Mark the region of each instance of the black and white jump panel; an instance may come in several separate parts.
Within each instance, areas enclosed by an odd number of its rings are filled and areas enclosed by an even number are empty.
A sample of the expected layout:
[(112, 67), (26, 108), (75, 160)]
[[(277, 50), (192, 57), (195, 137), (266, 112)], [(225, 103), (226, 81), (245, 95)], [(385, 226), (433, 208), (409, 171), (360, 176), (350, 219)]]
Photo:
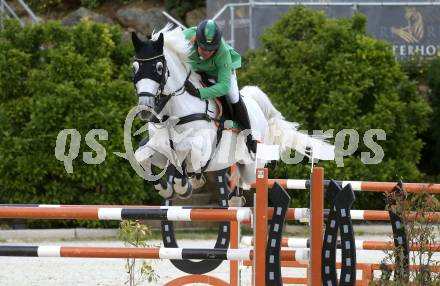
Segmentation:
[[(351, 205), (356, 198), (350, 184), (346, 185), (343, 189), (334, 181), (330, 181), (326, 193), (327, 198), (330, 202), (331, 206), (326, 225), (322, 253), (322, 274), (323, 284), (329, 286), (354, 286), (356, 281), (356, 251), (353, 228), (350, 215)], [(339, 285), (338, 282), (336, 268), (336, 251), (337, 247), (338, 229), (341, 237), (341, 271), (339, 281)]]
[[(324, 238), (322, 255), (323, 263), (322, 275), (324, 285), (333, 286), (342, 285), (346, 286), (355, 285), (356, 279), (356, 256), (354, 234), (350, 213), (351, 206), (355, 198), (355, 196), (350, 184), (346, 185), (342, 189), (339, 182), (330, 181), (327, 188), (326, 195), (331, 204), (331, 209), (329, 210)], [(396, 271), (394, 273), (394, 280), (408, 281), (409, 277), (409, 245), (402, 215), (398, 212), (398, 208), (390, 207), (389, 214), (393, 232), (394, 244), (397, 251), (395, 258)], [(341, 248), (341, 270), (340, 279), (337, 279), (336, 264), (336, 249)], [(392, 193), (395, 198), (404, 198), (405, 196), (402, 183), (398, 183)], [(391, 277), (391, 269), (385, 265), (381, 266), (383, 280), (389, 280)], [(338, 230), (341, 236), (340, 246), (337, 240)], [(389, 202), (390, 206), (398, 204), (396, 200)]]
[(269, 193), (269, 200), (270, 206), (274, 208), (274, 212), (270, 223), (266, 251), (266, 285), (277, 286), (283, 286), (281, 273), (280, 254), (281, 250), (282, 234), (285, 220), (291, 199), (287, 192), (277, 183), (275, 183)]
[[(204, 274), (214, 270), (224, 261), (222, 260), (203, 260), (199, 261), (185, 260), (170, 260), (173, 265), (178, 269), (189, 274)], [(217, 184), (219, 206), (227, 208), (228, 206), (228, 196), (230, 191), (229, 184), (229, 180), (226, 169), (215, 172)], [(162, 238), (165, 248), (178, 248), (178, 245), (174, 230), (173, 222), (169, 221), (161, 221), (162, 234)], [(217, 235), (217, 239), (214, 248), (217, 249), (223, 249), (228, 248), (230, 239), (230, 222), (220, 222)], [(167, 207), (172, 205), (171, 199), (164, 202)], [(174, 179), (170, 175), (169, 180)]]

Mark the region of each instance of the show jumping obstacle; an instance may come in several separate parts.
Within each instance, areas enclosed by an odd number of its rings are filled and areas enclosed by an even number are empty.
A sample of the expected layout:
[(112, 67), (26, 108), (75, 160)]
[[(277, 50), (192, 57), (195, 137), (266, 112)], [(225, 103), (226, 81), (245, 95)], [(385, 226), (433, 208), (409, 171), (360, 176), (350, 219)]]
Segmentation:
[[(252, 216), (253, 208), (245, 207), (238, 209), (234, 207), (207, 207), (203, 208), (199, 206), (149, 206), (145, 207), (139, 206), (134, 207), (128, 206), (120, 206), (72, 205), (8, 205), (2, 204), (0, 210), (0, 217), (11, 219), (66, 219), (89, 220), (149, 220), (172, 221), (234, 221), (249, 224)], [(390, 216), (388, 211), (369, 210), (350, 210), (350, 215), (352, 220), (368, 221), (390, 221)], [(286, 220), (310, 220), (310, 208), (289, 208), (287, 212)], [(427, 222), (440, 222), (440, 212), (424, 212), (424, 220)], [(413, 221), (418, 219), (419, 214), (415, 212), (410, 212), (406, 220)], [(274, 209), (269, 207), (267, 210), (267, 217), (273, 216)], [(329, 213), (329, 209), (324, 209), (324, 217), (328, 217)]]
[[(252, 266), (253, 272), (252, 284), (257, 286), (291, 284), (324, 285), (338, 285), (336, 269), (341, 268), (339, 285), (366, 285), (374, 278), (373, 271), (395, 271), (395, 277), (404, 279), (409, 271), (414, 271), (417, 266), (409, 264), (408, 255), (409, 251), (416, 251), (423, 247), (432, 251), (440, 251), (440, 243), (434, 243), (426, 246), (408, 243), (400, 214), (387, 211), (351, 210), (351, 205), (354, 200), (354, 191), (413, 192), (440, 193), (440, 184), (397, 184), (385, 182), (343, 181), (324, 180), (324, 169), (315, 167), (312, 172), (311, 180), (269, 180), (267, 169), (257, 169), (256, 193), (254, 197), (254, 208), (235, 208), (227, 207), (228, 179), (225, 174), (218, 173), (219, 207), (171, 206), (171, 201), (167, 201), (167, 206), (116, 206), (94, 205), (0, 205), (0, 218), (68, 219), (107, 220), (138, 219), (161, 220), (165, 247), (161, 248), (72, 247), (60, 246), (0, 246), (0, 256), (116, 258), (170, 259), (176, 267), (192, 275), (181, 277), (167, 283), (167, 286), (186, 285), (190, 283), (207, 283), (214, 286), (240, 285), (238, 261), (243, 261), (244, 266)], [(178, 248), (171, 221), (197, 221), (195, 220), (220, 221), (219, 233), (215, 247), (210, 249), (188, 248)], [(355, 240), (353, 228), (351, 224), (351, 220), (377, 220), (390, 221), (393, 227), (394, 241), (371, 241)], [(397, 268), (393, 265), (356, 263), (356, 249), (371, 250), (388, 250), (397, 247), (403, 248), (403, 256), (396, 262)], [(282, 231), (284, 219), (293, 220), (310, 221), (311, 238), (282, 238)], [(310, 189), (311, 209), (305, 208), (288, 209), (290, 198), (281, 187), (299, 189)], [(230, 282), (204, 274), (214, 269), (225, 260), (230, 261)], [(281, 267), (299, 267), (308, 269), (307, 278), (281, 277)], [(250, 224), (254, 230), (253, 237), (243, 237), (242, 244), (255, 247), (251, 248), (238, 248), (240, 233), (239, 223)], [(425, 213), (425, 221), (440, 222), (440, 212)], [(332, 207), (328, 210), (323, 207), (324, 189)], [(336, 249), (340, 249), (342, 254), (342, 263), (336, 263)], [(362, 270), (362, 280), (356, 280), (356, 270)], [(417, 220), (419, 213), (411, 213), (408, 220)], [(429, 270), (433, 272), (440, 272), (440, 267), (431, 266)], [(327, 222), (324, 236), (321, 230), (326, 216)], [(281, 247), (293, 247), (295, 250), (282, 250)], [(338, 240), (338, 230), (342, 237)], [(274, 205), (268, 208), (269, 201)], [(196, 262), (190, 259), (202, 260)]]
[[(210, 261), (236, 260), (253, 261), (254, 273), (253, 285), (281, 285), (280, 261), (304, 261), (310, 258), (308, 250), (280, 251), (280, 243), (276, 246), (271, 245), (266, 257), (266, 239), (267, 211), (268, 194), (277, 211), (273, 212), (271, 223), (272, 231), (268, 232), (269, 237), (281, 237), (283, 225), (290, 199), (283, 189), (275, 186), (269, 193), (264, 187), (267, 181), (267, 169), (258, 170), (259, 178), (256, 182), (262, 186), (257, 189), (257, 203), (254, 209), (253, 220), (256, 246), (252, 249), (236, 249), (215, 247), (214, 249), (151, 248), (146, 249), (124, 248), (91, 247), (29, 246), (0, 246), (0, 256), (64, 257), (137, 258), (178, 260), (201, 259), (203, 263)], [(158, 219), (164, 221), (200, 220), (202, 219), (214, 221), (251, 221), (251, 208), (227, 209), (199, 209), (169, 206), (165, 207), (128, 207), (83, 206), (35, 205), (1, 205), (0, 210), (0, 218), (62, 219), (116, 220), (127, 219)], [(171, 281), (169, 285), (186, 285), (192, 278), (179, 280), (181, 284), (177, 284)], [(226, 282), (212, 278), (214, 285), (225, 285)], [(205, 274), (202, 279), (206, 280), (207, 276)]]
[[(354, 198), (353, 188), (359, 191), (371, 191), (394, 192), (399, 195), (406, 191), (417, 193), (440, 193), (440, 184), (425, 184), (421, 183), (411, 184), (399, 184), (384, 182), (342, 181), (320, 180), (322, 188), (326, 187), (326, 197), (331, 203), (332, 207), (321, 214), (321, 208), (314, 208), (313, 196), (315, 191), (321, 187), (317, 186), (310, 192), (312, 209), (311, 214), (309, 209), (289, 209), (287, 219), (294, 219), (312, 217), (318, 218), (318, 220), (311, 218), (310, 222), (312, 231), (311, 240), (291, 241), (290, 246), (310, 247), (312, 245), (311, 249), (322, 249), (322, 265), (312, 265), (316, 257), (311, 253), (311, 260), (308, 264), (293, 262), (281, 262), (282, 266), (309, 268), (308, 278), (283, 278), (283, 283), (293, 283), (298, 284), (319, 285), (367, 285), (374, 278), (373, 271), (381, 270), (383, 279), (390, 279), (390, 272), (395, 271), (395, 279), (408, 280), (409, 272), (417, 269), (417, 265), (409, 265), (409, 251), (440, 251), (439, 242), (428, 245), (409, 244), (407, 240), (403, 221), (400, 214), (392, 211), (354, 211), (350, 209)], [(353, 229), (351, 223), (352, 219), (365, 220), (390, 220), (392, 225), (394, 242), (354, 241)], [(395, 263), (398, 267), (392, 265), (357, 263), (355, 249), (368, 249), (381, 250), (398, 248), (402, 254), (397, 255)], [(283, 180), (273, 179), (268, 181), (269, 186), (277, 182), (283, 187), (295, 189), (305, 189), (317, 183), (309, 180)], [(315, 237), (312, 229), (323, 226), (320, 219), (324, 215), (328, 216), (322, 248), (311, 243)], [(432, 212), (423, 214), (423, 221), (428, 222), (438, 222), (440, 213), (436, 212)], [(406, 218), (409, 222), (422, 218), (420, 213), (412, 212)], [(315, 280), (312, 284), (311, 280), (319, 276), (313, 276), (317, 267), (322, 271), (322, 278), (324, 282)], [(342, 256), (341, 263), (336, 263), (336, 249), (341, 249)], [(356, 281), (356, 269), (362, 270), (362, 281)], [(431, 272), (439, 272), (440, 267), (429, 267)], [(336, 273), (337, 268), (342, 269), (339, 280)], [(252, 238), (246, 238), (247, 244), (253, 244)], [(337, 240), (338, 227), (341, 235), (341, 241)], [(280, 243), (285, 245), (287, 241), (285, 237)]]

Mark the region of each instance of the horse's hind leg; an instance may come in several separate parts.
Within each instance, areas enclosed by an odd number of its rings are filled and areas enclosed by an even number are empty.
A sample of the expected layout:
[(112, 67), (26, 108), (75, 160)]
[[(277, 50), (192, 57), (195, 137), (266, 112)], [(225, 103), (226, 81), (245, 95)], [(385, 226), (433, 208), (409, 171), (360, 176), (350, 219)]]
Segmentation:
[(241, 182), (247, 185), (250, 185), (256, 181), (256, 161), (254, 161), (249, 164), (241, 164), (237, 163), (237, 167), (239, 175)]
[(238, 181), (237, 187), (231, 192), (229, 201), (229, 205), (236, 207), (243, 206), (247, 203), (244, 194), (243, 185), (249, 186), (256, 181), (256, 174), (257, 162), (253, 161), (249, 164), (243, 164), (237, 163), (237, 172), (238, 178), (237, 183)]
[(243, 184), (249, 185), (252, 183), (251, 179), (255, 180), (255, 167), (253, 163), (244, 165), (237, 163), (237, 176), (236, 180), (237, 182), (236, 186), (229, 195), (229, 200), (228, 204), (232, 207), (241, 207), (246, 205), (246, 200), (244, 195)]
[(194, 190), (202, 188), (206, 183), (206, 179), (202, 172), (199, 174), (195, 175), (194, 177), (190, 178), (190, 182)]
[(246, 200), (244, 196), (243, 190), (238, 184), (231, 192), (228, 196), (228, 206), (231, 207), (242, 207), (246, 205)]

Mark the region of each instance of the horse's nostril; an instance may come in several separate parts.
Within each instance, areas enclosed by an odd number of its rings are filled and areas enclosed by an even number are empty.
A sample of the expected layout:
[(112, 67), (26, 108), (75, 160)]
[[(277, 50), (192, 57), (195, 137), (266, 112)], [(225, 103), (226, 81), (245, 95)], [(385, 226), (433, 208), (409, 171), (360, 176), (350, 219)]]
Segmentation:
[(141, 120), (146, 121), (150, 121), (152, 117), (152, 113), (148, 111), (144, 110), (140, 111), (138, 115)]

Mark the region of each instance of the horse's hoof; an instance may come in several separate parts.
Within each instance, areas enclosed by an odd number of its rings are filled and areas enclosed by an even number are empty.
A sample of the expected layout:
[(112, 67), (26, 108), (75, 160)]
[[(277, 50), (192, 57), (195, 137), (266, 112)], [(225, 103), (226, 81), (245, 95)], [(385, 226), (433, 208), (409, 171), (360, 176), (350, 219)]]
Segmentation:
[(178, 197), (181, 199), (187, 199), (191, 197), (192, 195), (192, 187), (190, 186), (185, 194), (178, 194)]
[(184, 186), (183, 184), (182, 186), (182, 178), (175, 178), (177, 177), (174, 178), (173, 187), (174, 190), (180, 198), (188, 198), (191, 196), (192, 192), (192, 187), (189, 181), (186, 178)]
[(169, 195), (168, 197), (163, 195), (159, 192), (159, 196), (160, 194), (164, 200), (173, 200), (177, 198), (177, 194), (173, 191), (170, 197)]
[(160, 183), (155, 185), (154, 184), (155, 189), (159, 191), (159, 195), (165, 199), (168, 200), (174, 199), (176, 196), (176, 195), (171, 184), (167, 183), (167, 187), (165, 189)]
[(174, 191), (179, 195), (184, 195), (182, 194), (186, 193), (188, 186), (188, 180), (185, 179), (185, 185), (182, 184), (183, 179), (181, 178), (174, 177), (173, 179), (173, 183), (172, 183)]
[(174, 192), (182, 199), (187, 199), (191, 197), (193, 188), (192, 187), (188, 180), (183, 188), (181, 182), (175, 182), (174, 187)]
[(228, 206), (231, 207), (241, 207), (245, 206), (246, 202), (246, 200), (244, 196), (231, 196), (228, 202)]
[(206, 183), (206, 179), (204, 175), (202, 173), (200, 176), (196, 176), (190, 179), (191, 184), (193, 189), (196, 190), (202, 188)]
[(167, 200), (171, 200), (178, 199), (178, 196), (176, 192), (173, 192), (173, 196)]

